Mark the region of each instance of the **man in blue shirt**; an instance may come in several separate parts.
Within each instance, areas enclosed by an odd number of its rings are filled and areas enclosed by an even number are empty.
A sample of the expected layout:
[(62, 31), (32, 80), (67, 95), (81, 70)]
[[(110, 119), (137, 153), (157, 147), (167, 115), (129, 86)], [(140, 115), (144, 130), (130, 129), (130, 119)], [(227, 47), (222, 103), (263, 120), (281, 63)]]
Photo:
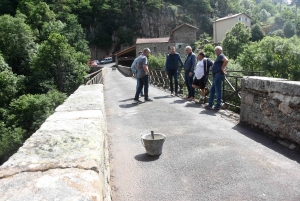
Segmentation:
[(213, 78), (213, 82), (210, 91), (210, 95), (209, 102), (208, 106), (204, 107), (207, 109), (213, 109), (214, 101), (215, 94), (216, 94), (217, 102), (214, 108), (215, 110), (219, 110), (221, 109), (222, 93), (222, 85), (225, 78), (226, 70), (227, 69), (225, 69), (229, 61), (228, 60), (224, 54), (222, 52), (222, 48), (221, 46), (217, 46), (216, 48), (215, 46), (215, 52), (217, 56), (217, 58), (214, 63), (212, 69)]
[[(138, 57), (142, 54), (142, 51), (141, 51), (137, 54), (139, 55), (133, 62), (131, 66), (131, 68), (132, 72), (136, 75), (135, 76), (137, 75), (137, 73), (136, 65)], [(137, 79), (137, 76), (136, 78), (137, 82), (136, 89), (137, 92), (140, 82), (139, 84), (139, 79)], [(142, 96), (144, 96), (143, 89), (140, 94)]]
[(166, 76), (168, 76), (170, 82), (170, 86), (171, 96), (174, 96), (173, 78), (174, 76), (175, 88), (175, 96), (178, 96), (178, 64), (180, 61), (181, 67), (183, 67), (183, 63), (181, 58), (179, 54), (176, 51), (175, 53), (176, 49), (174, 46), (170, 48), (170, 54), (167, 55), (165, 69)]
[(188, 95), (184, 98), (186, 98), (190, 101), (193, 101), (194, 99), (195, 94), (195, 90), (192, 86), (193, 82), (194, 72), (196, 65), (196, 55), (192, 52), (192, 48), (189, 46), (187, 46), (185, 50), (187, 55), (187, 57), (184, 64), (185, 78), (185, 82), (188, 89)]

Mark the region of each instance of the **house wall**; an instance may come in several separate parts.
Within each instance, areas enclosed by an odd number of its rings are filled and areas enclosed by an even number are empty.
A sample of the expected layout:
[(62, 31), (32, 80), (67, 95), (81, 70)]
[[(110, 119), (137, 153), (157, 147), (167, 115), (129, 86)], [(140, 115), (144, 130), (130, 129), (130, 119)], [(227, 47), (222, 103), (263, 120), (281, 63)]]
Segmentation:
[(175, 31), (174, 32), (172, 38), (173, 41), (182, 43), (186, 43), (190, 44), (195, 42), (197, 39), (196, 35), (197, 31), (196, 29), (186, 26), (184, 26), (179, 29)]
[[(238, 22), (243, 22), (246, 26), (250, 28), (251, 24), (251, 19), (247, 16), (243, 14), (240, 15), (232, 18), (231, 18), (219, 21), (213, 23), (213, 27), (214, 41), (216, 43), (220, 43), (226, 37), (226, 33), (232, 29)], [(249, 19), (247, 20), (249, 21), (245, 22), (245, 18)], [(239, 18), (240, 16), (242, 21), (239, 21)]]
[(173, 43), (147, 43), (143, 44), (136, 44), (136, 52), (138, 53), (139, 51), (143, 51), (144, 48), (150, 48), (151, 52), (152, 55), (156, 55), (160, 54), (167, 55), (165, 54), (169, 53), (169, 47), (171, 46), (175, 46), (175, 44)]

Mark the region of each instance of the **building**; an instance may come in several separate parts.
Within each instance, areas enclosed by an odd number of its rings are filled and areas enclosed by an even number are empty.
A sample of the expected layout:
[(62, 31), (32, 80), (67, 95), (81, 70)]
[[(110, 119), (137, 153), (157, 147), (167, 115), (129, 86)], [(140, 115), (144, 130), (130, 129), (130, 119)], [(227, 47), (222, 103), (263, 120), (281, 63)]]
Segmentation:
[(214, 43), (221, 43), (224, 38), (226, 37), (226, 33), (232, 29), (237, 23), (241, 22), (245, 24), (246, 26), (250, 28), (252, 18), (246, 14), (242, 13), (238, 13), (240, 14), (230, 15), (228, 16), (223, 18), (217, 19), (217, 20), (213, 22), (213, 33)]
[(196, 32), (197, 34), (198, 29), (197, 27), (184, 23), (171, 31), (170, 37), (160, 38), (137, 38), (135, 46), (130, 47), (119, 52), (115, 54), (116, 58), (117, 65), (130, 66), (132, 62), (137, 55), (139, 51), (141, 51), (145, 48), (150, 48), (152, 55), (165, 54), (169, 53), (170, 46), (175, 46), (177, 50), (180, 54), (184, 54), (185, 48), (188, 44), (189, 46), (197, 40)]

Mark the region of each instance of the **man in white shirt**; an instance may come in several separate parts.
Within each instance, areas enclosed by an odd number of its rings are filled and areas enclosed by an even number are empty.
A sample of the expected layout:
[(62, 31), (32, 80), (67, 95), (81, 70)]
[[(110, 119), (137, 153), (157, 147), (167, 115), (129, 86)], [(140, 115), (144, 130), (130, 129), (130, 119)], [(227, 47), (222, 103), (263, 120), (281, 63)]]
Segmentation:
[(192, 87), (196, 89), (201, 89), (201, 92), (200, 101), (204, 101), (205, 97), (205, 87), (208, 80), (208, 79), (210, 68), (213, 64), (213, 63), (210, 59), (206, 58), (204, 52), (200, 51), (202, 52), (199, 52), (197, 58), (198, 58), (198, 62), (196, 66), (195, 73), (195, 79), (194, 79)]

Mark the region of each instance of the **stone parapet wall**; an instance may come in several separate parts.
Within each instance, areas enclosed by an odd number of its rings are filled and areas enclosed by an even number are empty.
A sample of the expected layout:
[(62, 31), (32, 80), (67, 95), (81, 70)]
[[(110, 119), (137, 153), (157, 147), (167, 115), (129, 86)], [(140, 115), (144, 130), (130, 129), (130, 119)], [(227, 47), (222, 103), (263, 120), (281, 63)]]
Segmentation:
[(241, 122), (245, 122), (263, 130), (263, 131), (276, 137), (287, 139), (296, 143), (300, 144), (300, 82), (290, 81), (283, 79), (260, 77), (244, 77), (242, 80), (242, 99), (240, 119)]
[(133, 73), (130, 67), (129, 67), (118, 65), (118, 69), (124, 76), (128, 77), (132, 77), (133, 75)]
[(111, 200), (110, 196), (109, 177), (109, 169), (107, 143), (106, 139), (107, 129), (103, 92), (103, 85), (91, 85), (87, 86), (82, 86), (61, 105), (56, 110), (54, 114), (50, 116), (37, 132), (32, 135), (17, 152), (5, 163), (0, 168), (0, 201), (10, 200), (19, 201), (38, 201), (36, 200), (51, 201), (58, 200), (71, 201), (80, 200), (107, 201)]

